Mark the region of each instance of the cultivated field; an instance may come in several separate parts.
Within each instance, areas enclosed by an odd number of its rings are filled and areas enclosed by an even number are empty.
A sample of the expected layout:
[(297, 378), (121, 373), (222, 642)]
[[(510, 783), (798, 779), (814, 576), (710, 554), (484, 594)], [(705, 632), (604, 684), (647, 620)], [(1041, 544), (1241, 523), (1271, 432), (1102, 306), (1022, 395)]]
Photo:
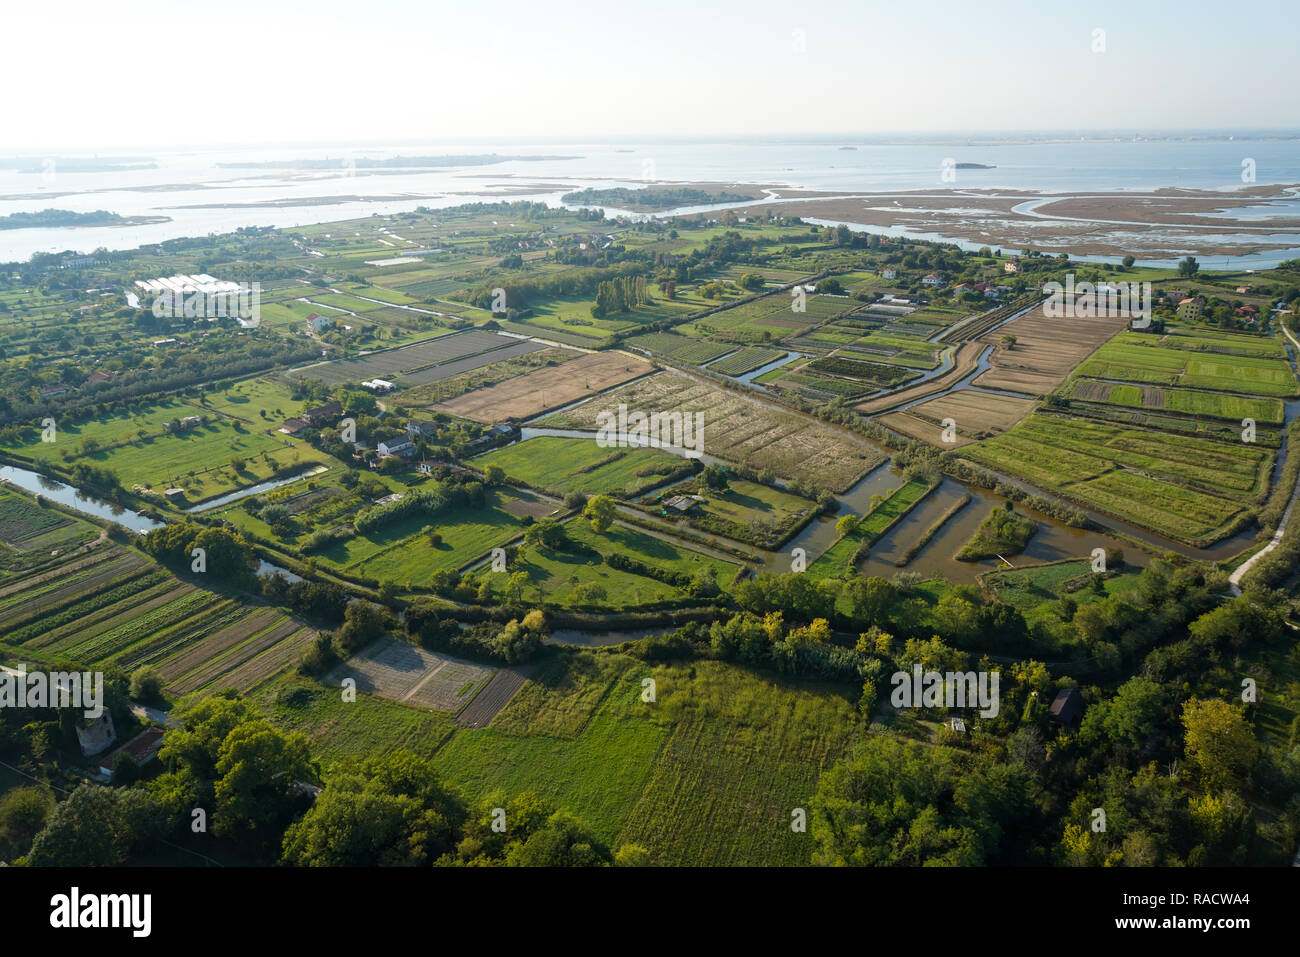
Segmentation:
[[(958, 447), (1009, 429), (1031, 412), (1037, 400), (966, 389), (961, 389), (917, 404), (904, 411), (889, 413), (877, 418), (878, 422), (911, 437), (941, 447)], [(956, 441), (949, 443), (943, 441), (943, 421), (950, 418), (955, 424)]]
[(1181, 335), (1161, 337), (1128, 333), (1108, 343), (1078, 369), (1078, 374), (1086, 377), (1288, 398), (1297, 394), (1296, 378), (1285, 359), (1258, 337), (1204, 334), (1197, 330), (1186, 330)]
[(393, 381), (402, 386), (416, 386), (447, 376), (463, 373), (475, 367), (471, 361), (460, 361), (448, 370), (443, 366), (473, 356), (479, 366), (502, 359), (544, 349), (544, 345), (486, 331), (472, 330), (451, 334), (355, 359), (333, 361), (295, 369), (291, 374), (300, 378), (318, 379), (330, 385), (379, 378)]
[(115, 665), (129, 671), (148, 665), (159, 671), (169, 695), (228, 688), (246, 692), (295, 664), (317, 633), (303, 622), (270, 606), (250, 603), (246, 596), (228, 596), (180, 579), (133, 550), (102, 541), (87, 551), (72, 552), (58, 565), (9, 581), (0, 593), (0, 641), (19, 659), (43, 661), (68, 660), (84, 666)]
[(552, 409), (558, 408), (650, 372), (653, 367), (644, 361), (615, 352), (589, 354), (554, 367), (549, 367), (476, 390), (438, 404), (432, 408), (460, 417), (486, 423), (527, 419)]
[(734, 393), (672, 373), (659, 373), (568, 410), (548, 416), (538, 424), (564, 428), (596, 430), (598, 413), (626, 404), (630, 412), (703, 412), (703, 449), (705, 454), (759, 469), (769, 469), (780, 478), (810, 481), (834, 491), (842, 491), (886, 458), (879, 450), (854, 436), (811, 419), (773, 409)]
[[(1038, 308), (1003, 325), (981, 337), (979, 341), (996, 344), (991, 360), (992, 368), (976, 377), (972, 382), (980, 386), (1035, 395), (1045, 395), (1053, 391), (1081, 361), (1128, 325), (1127, 318), (1049, 318), (1042, 305)], [(1000, 344), (1003, 335), (1013, 335), (1017, 341), (1010, 349)]]
[(1205, 544), (1221, 536), (1225, 527), (1265, 494), (1273, 453), (1254, 444), (1225, 442), (1138, 429), (1127, 429), (1053, 415), (1035, 414), (1008, 432), (963, 450), (963, 456), (992, 469), (1023, 478), (1037, 485), (1155, 531), (1192, 544)]
[(972, 341), (963, 343), (957, 348), (953, 358), (953, 365), (947, 372), (919, 384), (865, 401), (854, 406), (855, 410), (868, 415), (885, 411), (915, 400), (942, 393), (975, 370), (980, 356), (988, 346)]
[(377, 641), (335, 669), (326, 680), (337, 687), (345, 678), (355, 680), (357, 691), (375, 695), (415, 707), (455, 714), (473, 699), (488, 683), (495, 671), (493, 667), (466, 661), (440, 653), (429, 651), (399, 640), (385, 637)]
[[(585, 662), (591, 656), (569, 656), (541, 671), (487, 729), (455, 732), (433, 758), (441, 773), (475, 799), (498, 787), (514, 794), (528, 789), (562, 803), (591, 823), (602, 837), (616, 846), (631, 842), (646, 846), (656, 864), (771, 865), (808, 863), (810, 851), (805, 835), (790, 830), (791, 808), (806, 807), (822, 769), (845, 754), (854, 720), (852, 699), (840, 689), (812, 681), (790, 682), (707, 660), (684, 666), (648, 666), (620, 654), (598, 667), (577, 666), (577, 675), (566, 674), (567, 661)], [(642, 677), (655, 679), (658, 701), (650, 706), (640, 701)]]

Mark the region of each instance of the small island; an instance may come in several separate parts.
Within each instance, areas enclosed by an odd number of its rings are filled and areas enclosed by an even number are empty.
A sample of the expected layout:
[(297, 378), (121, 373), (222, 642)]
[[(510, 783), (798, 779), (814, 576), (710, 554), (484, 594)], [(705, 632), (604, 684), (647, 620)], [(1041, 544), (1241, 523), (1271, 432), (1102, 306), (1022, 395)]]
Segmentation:
[(716, 193), (694, 188), (684, 187), (679, 188), (657, 187), (629, 188), (619, 187), (602, 189), (586, 189), (565, 194), (562, 198), (562, 202), (583, 205), (599, 205), (608, 204), (639, 211), (662, 210), (686, 206), (741, 202), (756, 199), (756, 193), (739, 194), (722, 191)]
[(53, 227), (122, 226), (142, 225), (169, 222), (172, 218), (165, 216), (125, 216), (104, 210), (82, 213), (67, 210), (47, 209), (32, 213), (19, 212), (0, 217), (0, 229), (48, 228)]
[(349, 157), (268, 161), (225, 162), (216, 164), (217, 168), (230, 169), (301, 170), (334, 170), (345, 168), (356, 170), (434, 168), (489, 165), (512, 161), (555, 161), (576, 159), (581, 157), (560, 155), (521, 155), (475, 154), (470, 155), (417, 156), (409, 157), (398, 156), (385, 159), (376, 159), (361, 157)]
[(997, 558), (1022, 553), (1038, 529), (1038, 523), (1029, 517), (1015, 512), (1012, 501), (1006, 501), (1003, 507), (994, 509), (956, 556), (959, 561), (976, 561), (987, 558)]

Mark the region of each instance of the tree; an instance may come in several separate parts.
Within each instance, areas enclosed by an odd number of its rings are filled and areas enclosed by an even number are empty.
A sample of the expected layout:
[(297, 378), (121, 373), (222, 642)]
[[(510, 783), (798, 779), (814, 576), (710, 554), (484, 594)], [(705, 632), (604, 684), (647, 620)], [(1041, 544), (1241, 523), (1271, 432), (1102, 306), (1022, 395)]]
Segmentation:
[(1005, 348), (1009, 350), (1014, 349), (1017, 342), (1016, 336), (1009, 334), (1003, 334), (1000, 338), (1000, 344)]
[(26, 852), (36, 836), (44, 827), (55, 806), (54, 794), (48, 787), (37, 785), (16, 788), (6, 793), (0, 800), (0, 835), (18, 855)]
[(1162, 728), (1168, 696), (1158, 683), (1144, 676), (1136, 676), (1120, 686), (1114, 697), (1093, 707), (1086, 715), (1081, 730), (1086, 740), (1103, 736), (1112, 742), (1137, 749)]
[(616, 513), (616, 507), (613, 499), (606, 495), (596, 495), (587, 501), (582, 513), (583, 517), (588, 519), (594, 531), (598, 533), (604, 533), (613, 523)]
[(308, 755), (307, 740), (301, 733), (283, 734), (261, 718), (242, 722), (226, 736), (219, 747), (214, 794), (216, 801), (212, 830), (219, 836), (238, 839), (265, 846), (279, 842), (283, 826), (288, 822), (294, 805), (300, 796), (299, 782), (309, 782), (317, 776)]
[(125, 862), (132, 850), (157, 835), (161, 818), (159, 805), (144, 791), (137, 788), (114, 789), (84, 783), (54, 809), (46, 825), (34, 839), (26, 861), (33, 866), (114, 866)]
[(1131, 254), (1125, 256), (1122, 261), (1123, 266), (1127, 269), (1133, 267), (1135, 263), (1135, 257)]
[(1191, 699), (1184, 704), (1182, 720), (1185, 731), (1185, 755), (1200, 771), (1206, 787), (1212, 790), (1238, 790), (1245, 784), (1258, 752), (1258, 745), (1251, 726), (1239, 709), (1220, 699)]
[(613, 860), (607, 847), (572, 816), (562, 811), (557, 811), (547, 821), (544, 827), (536, 830), (507, 854), (506, 863), (511, 866), (538, 867), (577, 867), (608, 866)]
[(162, 700), (163, 680), (161, 676), (154, 668), (146, 666), (138, 670), (132, 674), (129, 687), (130, 698), (143, 703), (157, 703)]
[(1182, 278), (1191, 278), (1197, 275), (1199, 268), (1199, 264), (1194, 256), (1189, 255), (1179, 262), (1178, 269), (1179, 276)]
[(624, 867), (646, 867), (651, 866), (652, 862), (649, 851), (640, 844), (625, 844), (620, 847), (615, 854), (614, 859), (615, 866)]
[(851, 759), (833, 767), (822, 776), (811, 805), (811, 833), (816, 845), (815, 861), (820, 864), (869, 866), (982, 865), (998, 851), (1005, 826), (1024, 812), (1028, 777), (1022, 767), (971, 761), (948, 748), (932, 748), (886, 736), (869, 735)]
[(496, 465), (488, 465), (484, 471), (484, 485), (493, 486), (503, 484), (506, 476), (503, 468)]
[(430, 763), (403, 750), (361, 763), (348, 762), (327, 780), (324, 790), (305, 815), (286, 830), (283, 840), (283, 863), (300, 866), (425, 866), (455, 848), (467, 811), (442, 784)]
[(523, 593), (529, 582), (529, 576), (523, 570), (510, 575), (504, 588), (505, 601), (510, 604), (518, 604), (522, 599)]

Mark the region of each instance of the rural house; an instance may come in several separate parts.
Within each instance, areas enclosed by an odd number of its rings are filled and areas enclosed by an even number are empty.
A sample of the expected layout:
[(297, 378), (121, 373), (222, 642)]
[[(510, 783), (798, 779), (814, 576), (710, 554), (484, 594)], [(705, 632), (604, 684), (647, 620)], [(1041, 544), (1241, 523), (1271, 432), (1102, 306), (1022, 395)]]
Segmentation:
[(413, 443), (404, 435), (398, 435), (379, 442), (376, 447), (379, 455), (385, 458), (397, 455), (404, 455), (414, 449)]
[(1063, 727), (1077, 726), (1081, 722), (1085, 707), (1082, 697), (1077, 689), (1070, 688), (1061, 690), (1050, 705), (1049, 712), (1051, 719), (1057, 724)]
[(330, 423), (342, 415), (342, 408), (339, 402), (332, 402), (322, 406), (302, 412), (300, 418), (310, 425), (318, 427)]

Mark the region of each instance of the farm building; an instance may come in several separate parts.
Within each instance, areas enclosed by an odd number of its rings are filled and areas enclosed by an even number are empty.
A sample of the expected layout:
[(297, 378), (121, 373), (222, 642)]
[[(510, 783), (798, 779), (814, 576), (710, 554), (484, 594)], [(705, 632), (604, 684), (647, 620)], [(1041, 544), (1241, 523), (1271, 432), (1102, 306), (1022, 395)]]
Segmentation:
[(312, 313), (306, 320), (306, 327), (309, 334), (318, 334), (330, 328), (333, 323), (333, 318), (317, 313)]
[(339, 402), (332, 402), (325, 405), (302, 412), (299, 417), (310, 425), (319, 426), (332, 421), (342, 414), (342, 408)]
[(888, 280), (893, 280), (897, 278), (898, 274), (898, 270), (894, 267), (887, 267), (881, 270), (881, 277)]
[(137, 765), (144, 765), (155, 757), (162, 746), (163, 730), (159, 728), (148, 728), (109, 754), (100, 762), (98, 769), (102, 774), (111, 775), (118, 759), (124, 754), (129, 754)]
[(164, 496), (168, 501), (174, 503), (185, 501), (185, 492), (184, 488), (175, 487), (165, 490)]
[(308, 423), (299, 418), (290, 418), (285, 421), (278, 431), (284, 434), (292, 436), (296, 436), (308, 427)]
[(390, 381), (375, 378), (361, 383), (362, 387), (367, 389), (377, 394), (384, 394), (394, 391), (396, 387), (394, 383)]

